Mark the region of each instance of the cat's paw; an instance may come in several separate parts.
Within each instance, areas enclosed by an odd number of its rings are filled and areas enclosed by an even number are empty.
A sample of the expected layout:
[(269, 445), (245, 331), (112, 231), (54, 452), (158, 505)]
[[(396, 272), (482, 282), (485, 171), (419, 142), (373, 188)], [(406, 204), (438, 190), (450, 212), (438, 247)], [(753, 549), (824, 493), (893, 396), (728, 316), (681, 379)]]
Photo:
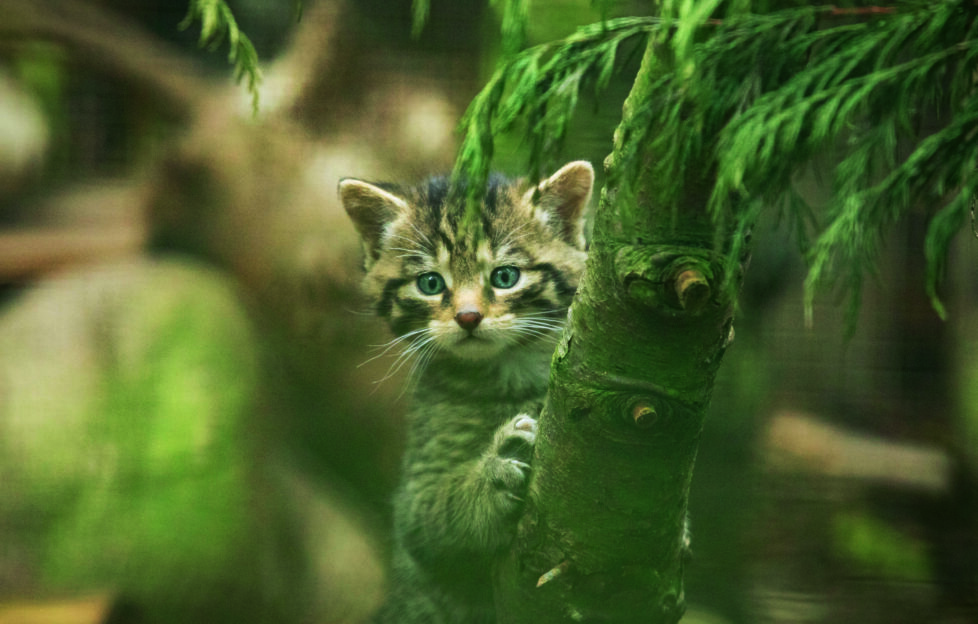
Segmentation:
[(486, 476), (492, 488), (496, 504), (505, 516), (521, 509), (526, 491), (531, 468), (530, 464), (537, 433), (537, 421), (527, 414), (520, 414), (501, 426), (496, 432), (485, 463)]

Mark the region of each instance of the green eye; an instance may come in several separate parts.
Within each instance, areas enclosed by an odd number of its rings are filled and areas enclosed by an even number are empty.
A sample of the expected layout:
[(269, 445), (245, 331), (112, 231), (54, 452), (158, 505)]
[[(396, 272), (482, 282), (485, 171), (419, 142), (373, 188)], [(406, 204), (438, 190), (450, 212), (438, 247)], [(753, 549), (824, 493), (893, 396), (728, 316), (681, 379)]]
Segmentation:
[(490, 281), (493, 286), (497, 288), (506, 289), (513, 288), (519, 279), (520, 275), (519, 269), (513, 266), (502, 266), (494, 269), (490, 275)]
[(439, 274), (435, 272), (421, 274), (417, 279), (417, 286), (420, 292), (426, 295), (436, 295), (445, 290), (446, 286), (444, 278)]

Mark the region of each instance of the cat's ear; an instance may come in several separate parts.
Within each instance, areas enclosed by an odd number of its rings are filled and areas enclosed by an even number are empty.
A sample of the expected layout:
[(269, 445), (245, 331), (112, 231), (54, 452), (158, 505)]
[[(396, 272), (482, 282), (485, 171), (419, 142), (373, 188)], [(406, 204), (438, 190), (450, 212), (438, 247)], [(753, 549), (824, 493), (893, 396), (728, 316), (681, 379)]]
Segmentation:
[(550, 177), (540, 182), (537, 188), (537, 198), (535, 204), (538, 209), (542, 209), (559, 218), (562, 236), (568, 243), (584, 248), (583, 227), (585, 209), (590, 199), (594, 182), (594, 169), (588, 161), (574, 161), (565, 165)]
[(408, 212), (407, 203), (401, 198), (377, 186), (363, 181), (350, 178), (345, 178), (339, 181), (338, 191), (341, 201), (363, 242), (366, 255), (365, 261), (368, 267), (379, 257), (381, 241), (385, 228), (399, 216)]

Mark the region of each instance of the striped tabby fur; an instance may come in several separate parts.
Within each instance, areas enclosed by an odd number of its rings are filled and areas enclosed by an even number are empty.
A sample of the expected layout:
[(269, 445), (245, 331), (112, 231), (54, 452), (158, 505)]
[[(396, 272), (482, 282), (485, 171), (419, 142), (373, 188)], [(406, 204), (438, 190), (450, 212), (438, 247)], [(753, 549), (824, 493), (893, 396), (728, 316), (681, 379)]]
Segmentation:
[(396, 336), (390, 345), (404, 348), (393, 367), (410, 362), (415, 394), (408, 415), (408, 436), (401, 484), (395, 496), (394, 558), (390, 594), (374, 621), (381, 624), (475, 624), (494, 622), (490, 572), (493, 557), (511, 541), (527, 484), (536, 429), (535, 415), (546, 392), (550, 357), (584, 266), (583, 213), (592, 192), (593, 170), (589, 163), (577, 160), (535, 186), (497, 176), (491, 178), (482, 207), (481, 227), (477, 233), (460, 231), (463, 207), (449, 198), (447, 178), (433, 178), (414, 188), (347, 179), (340, 182), (340, 196), (363, 241), (366, 273), (363, 285), (378, 314), (387, 320)]

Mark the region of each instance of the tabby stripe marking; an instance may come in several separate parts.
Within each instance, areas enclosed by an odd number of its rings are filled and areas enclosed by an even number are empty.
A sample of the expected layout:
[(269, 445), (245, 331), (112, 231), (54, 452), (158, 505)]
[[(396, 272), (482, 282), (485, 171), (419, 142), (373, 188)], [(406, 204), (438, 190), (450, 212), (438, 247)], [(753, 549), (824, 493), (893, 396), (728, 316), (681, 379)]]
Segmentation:
[(576, 286), (571, 286), (564, 277), (563, 272), (560, 271), (550, 263), (541, 263), (527, 267), (530, 269), (544, 272), (547, 276), (554, 284), (558, 294), (563, 298), (568, 298), (573, 296), (576, 291)]
[(390, 315), (397, 292), (408, 280), (404, 278), (393, 278), (388, 281), (383, 288), (381, 296), (376, 306), (376, 309), (379, 316), (386, 317)]

